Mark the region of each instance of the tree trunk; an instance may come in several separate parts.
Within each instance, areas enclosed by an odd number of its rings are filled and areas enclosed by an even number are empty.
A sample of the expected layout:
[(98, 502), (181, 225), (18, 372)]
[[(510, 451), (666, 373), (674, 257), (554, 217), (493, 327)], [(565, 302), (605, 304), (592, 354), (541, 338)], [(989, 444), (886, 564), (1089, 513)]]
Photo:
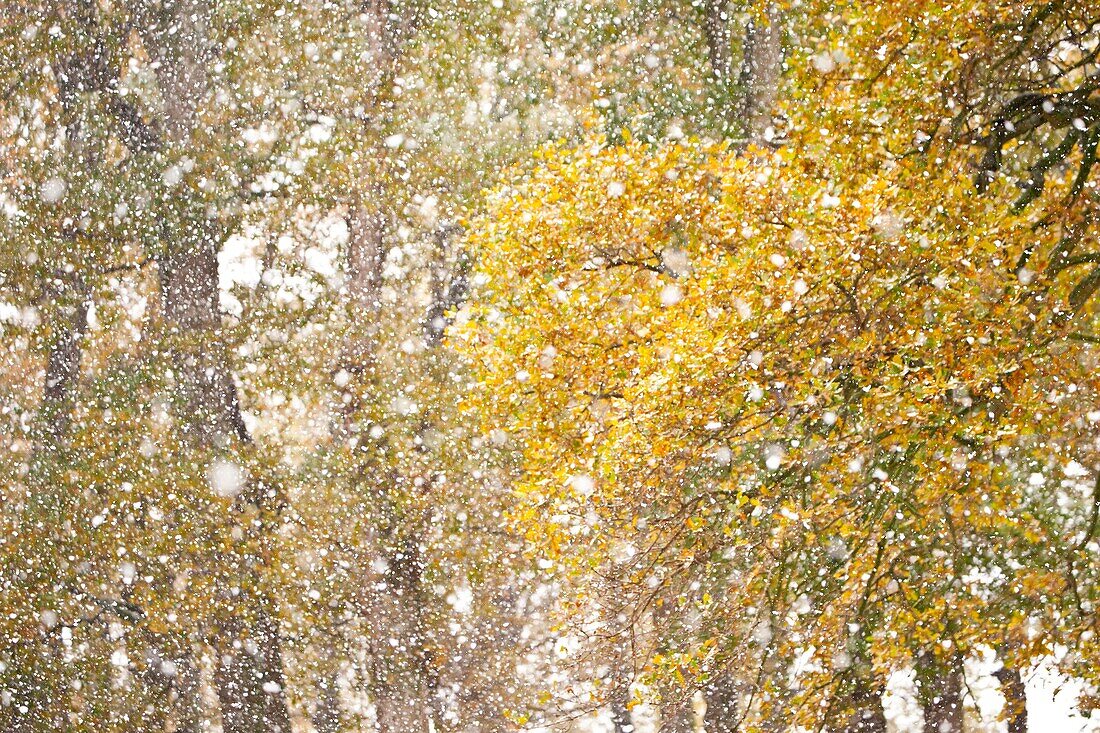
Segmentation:
[[(220, 339), (220, 315), (217, 309), (217, 263), (213, 232), (196, 227), (177, 240), (169, 243), (169, 251), (161, 263), (160, 278), (165, 314), (179, 345), (172, 351), (178, 389), (178, 412), (183, 434), (200, 454), (226, 450), (250, 440), (241, 415), (236, 389)], [(258, 733), (290, 730), (281, 664), (278, 624), (269, 599), (263, 594), (240, 597), (217, 642), (219, 659), (215, 680), (225, 733)], [(246, 578), (257, 571), (248, 558), (239, 558), (239, 572)], [(251, 493), (242, 496), (261, 506), (266, 497)], [(254, 585), (246, 580), (241, 586)]]
[(424, 323), (424, 337), (426, 346), (430, 348), (440, 345), (449, 322), (449, 312), (461, 306), (467, 295), (469, 286), (468, 279), (471, 262), (470, 257), (464, 252), (459, 251), (452, 264), (448, 252), (451, 239), (462, 234), (462, 228), (457, 225), (445, 224), (438, 229), (435, 235), (437, 250), (436, 257), (431, 269), (432, 279), (432, 299)]
[(250, 441), (240, 410), (235, 384), (228, 368), (228, 360), (219, 336), (221, 319), (217, 304), (218, 285), (216, 232), (196, 224), (177, 241), (168, 243), (169, 250), (161, 260), (159, 272), (165, 316), (179, 345), (173, 351), (179, 413), (184, 418), (181, 427), (192, 444), (200, 448), (229, 449), (235, 442), (246, 443)]
[(706, 0), (704, 8), (704, 16), (703, 27), (708, 53), (708, 62), (714, 76), (723, 84), (729, 84), (732, 80), (732, 37), (729, 10), (729, 0)]
[[(158, 264), (165, 319), (170, 327), (181, 433), (201, 456), (229, 449), (251, 441), (241, 415), (236, 389), (220, 335), (221, 317), (218, 306), (218, 274), (217, 251), (221, 234), (207, 216), (205, 204), (197, 200), (180, 221), (165, 226), (164, 252)], [(289, 732), (290, 726), (281, 662), (278, 623), (271, 600), (263, 594), (242, 595), (220, 632), (215, 680), (225, 733), (262, 733)], [(158, 62), (157, 77), (164, 102), (163, 130), (170, 156), (184, 156), (197, 126), (199, 108), (209, 89), (215, 55), (209, 33), (215, 11), (211, 0), (170, 0), (145, 8), (147, 25), (140, 29), (151, 56)], [(242, 588), (255, 585), (248, 578), (257, 572), (250, 559), (239, 558)], [(262, 506), (264, 495), (241, 496)], [(265, 534), (271, 530), (264, 525), (259, 531)]]
[[(40, 431), (32, 449), (31, 470), (32, 481), (49, 460), (48, 454), (54, 453), (69, 440), (77, 379), (79, 375), (83, 340), (87, 327), (90, 292), (81, 272), (66, 271), (60, 266), (46, 283), (44, 296), (56, 307), (53, 340), (48, 357), (42, 401), (39, 409)], [(65, 145), (67, 155), (74, 156), (87, 175), (94, 175), (97, 165), (92, 146), (86, 139), (85, 118), (82, 96), (96, 90), (104, 84), (97, 71), (97, 49), (94, 43), (80, 45), (57, 63), (57, 93), (66, 134)], [(95, 6), (90, 0), (69, 0), (60, 5), (65, 18), (83, 33), (93, 36), (96, 23)], [(59, 225), (58, 238), (64, 247), (74, 246), (75, 226)]]
[(387, 595), (376, 602), (377, 617), (382, 633), (372, 646), (372, 674), (371, 687), (379, 733), (428, 733), (432, 716), (431, 695), (433, 691), (422, 610), (427, 601), (422, 591), (422, 563), (419, 550), (412, 541), (403, 538), (388, 554), (390, 566), (387, 576)]
[(215, 679), (222, 717), (223, 733), (290, 733), (291, 729), (285, 694), (285, 681), (282, 675), (279, 637), (276, 620), (260, 605), (256, 619), (250, 623), (238, 617), (233, 618), (227, 625), (226, 636), (233, 641), (220, 650)]
[(54, 295), (52, 299), (59, 306), (54, 338), (48, 357), (42, 401), (39, 409), (42, 435), (33, 448), (32, 467), (49, 458), (45, 454), (53, 451), (67, 442), (71, 431), (72, 412), (75, 405), (75, 390), (80, 371), (81, 343), (87, 330), (89, 303), (89, 294), (81, 279), (61, 276), (58, 280), (62, 286), (53, 289)]
[[(426, 601), (422, 586), (422, 560), (418, 540), (395, 514), (388, 488), (379, 485), (376, 492), (380, 506), (379, 516), (384, 517), (378, 536), (383, 545), (380, 550), (386, 561), (384, 591), (371, 591), (370, 612), (372, 626), (379, 630), (379, 636), (369, 641), (372, 668), (369, 686), (379, 733), (427, 733), (433, 715), (431, 702), (434, 688), (423, 618), (423, 608)], [(385, 256), (385, 236), (388, 217), (377, 202), (361, 202), (351, 206), (348, 214), (347, 289), (355, 323), (362, 324), (350, 335), (340, 368), (359, 379), (368, 382), (376, 379), (381, 301), (382, 272)], [(339, 434), (354, 442), (354, 420), (361, 406), (356, 401), (359, 390), (348, 389), (341, 398)]]
[(1026, 686), (1018, 668), (1004, 666), (994, 674), (1000, 684), (1001, 692), (1005, 700), (1003, 715), (1007, 723), (1007, 733), (1028, 733), (1028, 715), (1026, 701)]
[[(83, 341), (87, 328), (90, 294), (80, 272), (72, 273), (61, 269), (47, 276), (42, 293), (48, 303), (52, 332), (38, 417), (28, 468), (29, 495), (24, 506), (24, 522), (44, 528), (47, 534), (42, 538), (46, 546), (34, 552), (46, 561), (29, 565), (28, 579), (35, 592), (48, 599), (58, 580), (53, 562), (60, 522), (65, 515), (66, 488), (60, 483), (72, 427), (72, 413), (75, 405)], [(70, 691), (63, 647), (55, 627), (26, 642), (11, 670), (13, 702), (0, 711), (0, 720), (14, 733), (63, 728), (68, 725)], [(87, 48), (78, 48), (57, 63), (58, 97), (66, 130), (65, 153), (77, 157), (90, 174), (94, 164), (85, 144), (80, 92), (91, 89), (89, 58), (94, 52)], [(66, 19), (82, 30), (94, 23), (94, 9), (88, 2), (66, 2), (60, 8)], [(57, 234), (62, 246), (71, 245), (72, 230), (60, 225)]]
[(739, 115), (748, 144), (763, 145), (771, 142), (768, 132), (772, 125), (774, 111), (783, 65), (782, 28), (782, 17), (777, 3), (770, 2), (760, 14), (755, 12), (746, 29), (741, 74), (741, 87), (744, 95)]
[(170, 638), (157, 634), (150, 634), (148, 638), (141, 639), (140, 643), (143, 648), (143, 663), (135, 672), (135, 678), (140, 680), (145, 690), (146, 714), (143, 721), (144, 728), (157, 731), (169, 729), (182, 733), (200, 733), (202, 718), (199, 672), (193, 663), (189, 640), (174, 645)]
[(704, 730), (708, 733), (736, 733), (738, 727), (740, 692), (738, 685), (734, 677), (728, 673), (721, 673), (706, 685), (703, 692), (706, 705), (704, 716)]
[(194, 661), (192, 654), (185, 652), (177, 661), (177, 671), (175, 681), (175, 698), (176, 715), (175, 732), (180, 733), (201, 733), (203, 726), (201, 691), (201, 680), (200, 671)]
[(613, 692), (609, 701), (610, 715), (614, 733), (631, 733), (634, 729), (631, 710), (628, 705), (630, 698), (629, 686), (619, 685)]
[(924, 733), (962, 733), (963, 729), (964, 712), (962, 694), (962, 662), (956, 655), (947, 660), (936, 659), (927, 653), (922, 653), (917, 659), (920, 698), (923, 709)]
[(728, 132), (737, 132), (739, 125), (735, 108), (733, 103), (736, 98), (732, 57), (732, 27), (729, 0), (706, 0), (703, 9), (703, 31), (707, 49), (708, 64), (713, 78), (713, 88), (712, 97), (716, 113), (725, 122)]
[(339, 733), (341, 726), (341, 709), (339, 697), (338, 674), (339, 670), (336, 660), (320, 660), (324, 667), (322, 671), (318, 674), (315, 709), (311, 718), (316, 733)]
[(631, 696), (631, 686), (633, 675), (633, 669), (632, 650), (622, 630), (614, 640), (613, 667), (610, 680), (611, 690), (608, 701), (612, 725), (614, 733), (630, 733), (635, 729), (629, 704)]
[(381, 309), (382, 271), (385, 257), (384, 240), (387, 218), (383, 212), (360, 203), (350, 206), (346, 219), (348, 228), (346, 297), (352, 312), (349, 316), (353, 325), (340, 357), (339, 368), (346, 373), (347, 379), (339, 394), (339, 402), (333, 411), (334, 424), (331, 431), (339, 440), (350, 441), (356, 439), (353, 423), (360, 408), (361, 391), (356, 388), (356, 381), (374, 380), (377, 360), (376, 350)]
[[(220, 315), (217, 309), (217, 259), (213, 231), (196, 225), (179, 239), (168, 243), (169, 251), (161, 261), (160, 279), (165, 315), (178, 345), (173, 350), (181, 431), (195, 449), (208, 456), (211, 450), (223, 451), (250, 441), (240, 410), (236, 389), (220, 339)], [(219, 664), (215, 677), (225, 733), (254, 733), (290, 730), (281, 664), (278, 630), (269, 599), (263, 595), (241, 598), (232, 618), (224, 626), (219, 643)], [(247, 577), (256, 572), (249, 559), (239, 558), (241, 574)], [(249, 494), (258, 506), (264, 504), (264, 496)]]
[(42, 393), (42, 402), (38, 407), (38, 434), (31, 451), (31, 481), (35, 486), (31, 504), (49, 511), (56, 511), (56, 470), (62, 457), (57, 454), (67, 446), (73, 423), (73, 411), (76, 401), (76, 387), (80, 372), (81, 343), (88, 328), (89, 292), (83, 281), (76, 277), (59, 274), (52, 285), (46, 287), (47, 296), (56, 307), (56, 316), (53, 341), (46, 363), (46, 377)]
[[(381, 548), (387, 564), (385, 591), (370, 591), (370, 619), (379, 636), (368, 641), (372, 666), (369, 685), (379, 733), (427, 733), (433, 714), (432, 700), (435, 683), (425, 639), (421, 559), (418, 540), (391, 516), (378, 536), (388, 547)], [(358, 450), (358, 437), (354, 428), (362, 392), (354, 383), (377, 379), (379, 327), (386, 233), (390, 218), (384, 204), (380, 170), (385, 169), (385, 149), (378, 143), (373, 159), (380, 162), (379, 169), (365, 176), (366, 186), (350, 196), (347, 219), (348, 230), (346, 295), (357, 327), (349, 336), (338, 366), (348, 376), (334, 415), (333, 437)], [(373, 98), (366, 136), (379, 135), (374, 121), (383, 117), (403, 45), (416, 29), (420, 17), (415, 8), (395, 7), (391, 0), (359, 0), (360, 17), (365, 21), (365, 33), (371, 52), (373, 74), (362, 82)], [(381, 504), (380, 516), (390, 515), (388, 489), (380, 485), (376, 493)], [(338, 699), (332, 698), (326, 705), (338, 719)]]
[(887, 723), (882, 700), (882, 690), (875, 687), (863, 680), (857, 680), (851, 695), (850, 703), (851, 713), (846, 723), (842, 729), (843, 733), (887, 733)]
[(432, 700), (434, 684), (423, 613), (427, 599), (422, 586), (423, 561), (417, 541), (408, 534), (405, 527), (391, 527), (392, 543), (387, 552), (386, 593), (375, 602), (376, 619), (383, 634), (373, 642), (371, 651), (373, 664), (371, 686), (379, 733), (428, 733), (433, 715)]
[(681, 701), (674, 701), (661, 710), (661, 722), (658, 733), (695, 733), (695, 715), (692, 700), (689, 698)]

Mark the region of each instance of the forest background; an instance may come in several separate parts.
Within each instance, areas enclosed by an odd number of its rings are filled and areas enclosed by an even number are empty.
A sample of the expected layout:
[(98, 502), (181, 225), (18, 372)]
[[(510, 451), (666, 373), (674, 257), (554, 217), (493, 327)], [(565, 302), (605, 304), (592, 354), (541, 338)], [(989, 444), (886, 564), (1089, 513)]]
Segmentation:
[[(66, 0), (0, 4), (0, 74), (0, 362), (0, 722), (11, 731), (507, 731), (530, 727), (724, 733), (743, 730), (1095, 730), (1100, 664), (1100, 462), (1096, 291), (1100, 286), (1096, 155), (1100, 134), (1100, 14), (1089, 3), (970, 0), (913, 3), (713, 0), (424, 2), (420, 0)], [(1060, 687), (1058, 711), (1042, 700)]]

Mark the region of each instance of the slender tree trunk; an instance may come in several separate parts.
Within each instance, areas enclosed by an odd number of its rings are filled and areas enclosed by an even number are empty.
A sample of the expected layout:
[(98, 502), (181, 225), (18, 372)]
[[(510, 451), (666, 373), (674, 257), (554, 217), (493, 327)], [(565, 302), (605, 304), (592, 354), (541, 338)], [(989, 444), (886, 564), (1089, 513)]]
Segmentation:
[[(337, 362), (338, 384), (342, 385), (331, 408), (329, 434), (333, 441), (355, 452), (362, 449), (355, 422), (362, 406), (361, 382), (373, 380), (376, 375), (376, 341), (378, 336), (386, 217), (384, 213), (359, 201), (349, 206), (345, 220), (349, 235), (346, 252), (346, 278), (343, 294), (350, 308), (351, 331), (344, 342)], [(318, 733), (337, 733), (340, 728), (342, 712), (337, 681), (339, 670), (336, 660), (328, 660), (317, 676), (317, 700), (311, 720)], [(333, 650), (325, 649), (322, 654), (330, 654)], [(386, 627), (379, 623), (378, 630)]]
[(1026, 701), (1026, 686), (1018, 668), (1004, 666), (994, 674), (1000, 684), (1001, 692), (1005, 700), (1005, 706), (1003, 714), (1006, 721), (1008, 733), (1028, 733), (1028, 715)]
[[(31, 566), (35, 592), (48, 596), (57, 580), (50, 560), (55, 555), (59, 520), (66, 514), (64, 502), (65, 489), (60, 483), (65, 461), (64, 453), (70, 438), (82, 349), (81, 345), (87, 326), (88, 294), (81, 279), (60, 274), (46, 290), (53, 305), (54, 327), (53, 341), (48, 355), (42, 399), (39, 406), (37, 434), (33, 443), (28, 475), (30, 492), (26, 506), (26, 522), (43, 523), (48, 534), (42, 538), (46, 545), (37, 552), (40, 561)], [(65, 651), (55, 629), (44, 629), (41, 636), (25, 643), (21, 662), (13, 664), (14, 702), (0, 712), (0, 719), (14, 733), (29, 733), (40, 730), (61, 730), (68, 725), (70, 690), (64, 657)]]
[(55, 291), (60, 310), (53, 344), (48, 357), (40, 415), (43, 433), (42, 439), (33, 446), (37, 458), (68, 441), (71, 430), (72, 411), (75, 405), (75, 390), (80, 371), (81, 344), (88, 326), (89, 294), (81, 279), (61, 276), (58, 280), (64, 284)]
[(424, 324), (424, 335), (426, 347), (432, 348), (440, 345), (448, 324), (449, 312), (462, 304), (468, 293), (468, 278), (471, 261), (469, 256), (464, 252), (459, 252), (451, 264), (448, 254), (449, 244), (452, 237), (461, 235), (462, 227), (444, 223), (435, 234), (437, 251), (435, 260), (432, 265), (432, 298)]
[[(168, 244), (169, 250), (161, 262), (160, 278), (166, 318), (179, 345), (173, 351), (177, 382), (181, 429), (190, 443), (202, 454), (225, 450), (250, 441), (240, 410), (236, 390), (220, 338), (220, 315), (217, 308), (217, 266), (214, 232), (198, 226)], [(290, 726), (281, 663), (278, 624), (269, 598), (262, 594), (241, 597), (221, 631), (215, 680), (225, 733), (289, 732)], [(240, 574), (247, 577), (258, 571), (247, 558), (238, 558)], [(239, 499), (253, 499), (258, 506), (264, 504), (265, 497), (251, 491)]]
[(729, 132), (735, 132), (739, 129), (735, 105), (736, 93), (732, 55), (732, 23), (729, 0), (706, 0), (703, 7), (703, 29), (707, 50), (708, 63), (713, 77), (713, 90), (712, 97), (716, 111), (729, 127)]
[(229, 449), (236, 442), (247, 443), (250, 439), (241, 414), (235, 384), (228, 368), (228, 357), (220, 339), (221, 317), (218, 309), (217, 232), (196, 222), (179, 239), (168, 243), (168, 251), (161, 261), (159, 271), (165, 316), (172, 329), (172, 338), (180, 344), (173, 350), (179, 414), (184, 418), (181, 427), (193, 444), (201, 448)]
[[(217, 309), (217, 261), (213, 233), (200, 230), (169, 244), (170, 250), (161, 263), (160, 276), (165, 315), (179, 344), (173, 351), (178, 391), (181, 430), (200, 453), (226, 450), (250, 440), (241, 415), (235, 386), (220, 339), (220, 316)], [(269, 598), (262, 594), (241, 597), (221, 631), (215, 680), (225, 733), (258, 733), (290, 730), (281, 664), (278, 624)], [(241, 575), (249, 576), (258, 571), (247, 558), (239, 558)], [(241, 497), (262, 506), (265, 497), (251, 492)]]
[(632, 651), (622, 629), (614, 642), (613, 666), (610, 683), (612, 687), (608, 702), (610, 711), (610, 715), (614, 733), (630, 733), (635, 729), (631, 710), (629, 705), (631, 694), (630, 688), (633, 676), (633, 661), (631, 657)]
[[(383, 533), (388, 569), (386, 574), (387, 594), (376, 601), (376, 613), (387, 638), (373, 648), (374, 668), (372, 687), (379, 733), (427, 733), (437, 712), (433, 703), (438, 684), (424, 611), (429, 600), (423, 585), (424, 561), (418, 529), (396, 515), (386, 492), (379, 493), (386, 525)], [(432, 270), (432, 299), (426, 319), (425, 344), (430, 348), (438, 348), (448, 310), (460, 304), (465, 294), (466, 259), (459, 257), (454, 273), (444, 266), (447, 241), (454, 229), (445, 227), (437, 233), (438, 260)], [(351, 283), (358, 283), (355, 293), (365, 308), (379, 309), (377, 290), (381, 283), (384, 217), (359, 215), (360, 221), (370, 228), (352, 241), (355, 248), (349, 252)], [(481, 724), (488, 730), (504, 730), (504, 719), (495, 715)]]
[(843, 733), (887, 733), (887, 722), (882, 700), (882, 690), (861, 679), (856, 681), (855, 686), (851, 693), (850, 706), (852, 711), (846, 723), (842, 729)]
[[(427, 733), (433, 714), (432, 700), (435, 682), (425, 636), (422, 579), (422, 561), (418, 541), (393, 515), (387, 488), (380, 486), (376, 492), (381, 505), (379, 515), (388, 517), (379, 536), (387, 566), (385, 592), (373, 594), (370, 601), (371, 621), (381, 634), (369, 642), (372, 669), (369, 684), (379, 733)], [(345, 345), (340, 367), (348, 376), (347, 385), (377, 379), (379, 324), (385, 234), (389, 220), (383, 201), (381, 176), (376, 169), (364, 189), (353, 194), (348, 210), (347, 293), (358, 329)], [(416, 29), (420, 15), (412, 8), (395, 7), (391, 0), (358, 0), (372, 59), (374, 75), (364, 79), (364, 87), (373, 94), (373, 120), (384, 116), (403, 44)], [(348, 388), (342, 392), (334, 433), (337, 438), (356, 448), (359, 440), (354, 429), (361, 391)], [(385, 150), (378, 144), (373, 159), (385, 168)], [(364, 135), (378, 135), (378, 129), (364, 129)]]
[[(83, 339), (87, 329), (91, 293), (81, 271), (69, 272), (59, 269), (46, 284), (43, 295), (56, 309), (53, 339), (48, 357), (42, 401), (39, 410), (40, 432), (32, 449), (32, 481), (47, 459), (68, 441), (71, 430), (71, 417), (75, 402), (75, 388), (79, 374)], [(66, 136), (65, 143), (66, 153), (77, 161), (86, 175), (94, 175), (98, 167), (93, 147), (86, 138), (85, 119), (82, 96), (102, 86), (98, 71), (97, 47), (93, 44), (82, 44), (69, 55), (59, 60), (56, 71), (58, 94)], [(96, 8), (90, 0), (68, 0), (60, 4), (64, 17), (81, 32), (93, 37), (96, 24)], [(58, 231), (60, 247), (72, 247), (76, 227), (63, 225)]]
[(631, 711), (629, 707), (630, 693), (628, 686), (619, 685), (612, 693), (609, 703), (611, 720), (614, 733), (631, 733), (634, 729)]
[(150, 638), (140, 639), (144, 654), (143, 665), (134, 673), (146, 690), (143, 699), (146, 703), (143, 724), (145, 729), (160, 731), (170, 729), (179, 733), (198, 733), (201, 729), (201, 710), (199, 673), (192, 660), (190, 642), (186, 640), (182, 644), (173, 644), (171, 639), (159, 634), (151, 634)]
[[(29, 491), (23, 521), (46, 528), (45, 547), (38, 549), (39, 561), (30, 566), (29, 580), (33, 583), (34, 591), (48, 598), (57, 580), (54, 564), (60, 521), (65, 515), (65, 488), (60, 481), (72, 428), (72, 413), (75, 406), (83, 339), (87, 329), (90, 294), (80, 272), (71, 273), (60, 269), (48, 277), (43, 289), (44, 299), (48, 302), (52, 334), (27, 479)], [(68, 725), (70, 694), (64, 649), (56, 629), (45, 629), (40, 637), (27, 641), (12, 672), (15, 698), (0, 714), (0, 719), (15, 733), (49, 729), (61, 730)], [(84, 122), (79, 94), (94, 87), (90, 75), (93, 49), (79, 48), (57, 63), (58, 97), (66, 130), (65, 153), (77, 158), (90, 174), (95, 164), (84, 141)], [(86, 29), (95, 23), (94, 7), (84, 0), (60, 3), (62, 14), (75, 28)], [(58, 227), (59, 249), (71, 245), (72, 231)]]
[(175, 694), (176, 720), (175, 727), (176, 733), (202, 733), (203, 715), (201, 697), (201, 680), (200, 671), (194, 661), (193, 655), (189, 648), (177, 661), (177, 671), (175, 681)]
[[(371, 624), (380, 631), (378, 638), (369, 640), (372, 667), (369, 685), (379, 733), (427, 733), (433, 715), (431, 702), (434, 691), (423, 616), (424, 605), (427, 601), (422, 586), (423, 561), (418, 540), (396, 515), (387, 486), (378, 486), (377, 493), (382, 524), (378, 535), (386, 565), (384, 591), (373, 591), (370, 606)], [(341, 368), (358, 379), (369, 382), (376, 379), (382, 275), (385, 252), (384, 243), (388, 216), (375, 204), (361, 202), (351, 207), (348, 217), (348, 295), (358, 328), (345, 347)], [(356, 402), (358, 391), (348, 390), (342, 400), (341, 432), (346, 439), (354, 440), (353, 424), (360, 407)]]
[(35, 509), (53, 513), (62, 511), (58, 472), (63, 466), (64, 460), (61, 453), (67, 448), (72, 430), (72, 414), (75, 407), (83, 340), (87, 329), (90, 294), (81, 277), (59, 273), (46, 288), (47, 297), (53, 305), (54, 326), (52, 344), (48, 354), (42, 398), (38, 412), (39, 420), (38, 433), (32, 447), (29, 476), (33, 488), (30, 503)]
[(428, 600), (422, 586), (423, 561), (418, 543), (408, 535), (403, 527), (394, 527), (392, 535), (395, 539), (388, 552), (387, 595), (377, 600), (376, 608), (383, 633), (374, 643), (372, 651), (373, 664), (372, 689), (379, 733), (428, 733), (432, 716), (433, 677), (428, 651), (423, 611)]
[(954, 656), (948, 660), (940, 660), (933, 658), (930, 654), (924, 653), (918, 656), (918, 680), (920, 684), (920, 698), (923, 709), (924, 733), (962, 733), (963, 729), (964, 712), (962, 694), (962, 660)]
[[(214, 232), (197, 225), (178, 239), (168, 243), (169, 250), (161, 262), (160, 277), (165, 316), (179, 345), (173, 349), (182, 432), (199, 453), (227, 450), (250, 440), (240, 410), (237, 393), (219, 335), (221, 318), (217, 308), (217, 264)], [(253, 733), (290, 730), (281, 664), (279, 634), (270, 599), (263, 595), (242, 597), (220, 635), (215, 683), (221, 708), (225, 733)], [(241, 575), (250, 576), (257, 571), (246, 558), (239, 558)], [(265, 497), (250, 492), (247, 496), (261, 506)]]
[(703, 28), (708, 52), (708, 62), (714, 76), (723, 84), (732, 82), (732, 38), (729, 0), (705, 0)]
[(352, 331), (344, 344), (339, 366), (348, 377), (335, 410), (333, 432), (344, 441), (355, 439), (354, 423), (361, 406), (359, 402), (361, 390), (355, 390), (356, 382), (369, 382), (376, 378), (377, 355), (376, 351), (380, 325), (382, 273), (385, 256), (384, 241), (387, 217), (380, 208), (373, 208), (364, 203), (356, 203), (349, 208), (346, 220), (348, 228), (346, 296), (351, 309)]
[(689, 698), (685, 700), (674, 701), (661, 710), (659, 733), (695, 733), (695, 715), (692, 700)]
[(741, 74), (741, 87), (744, 96), (739, 114), (748, 144), (763, 145), (769, 143), (768, 129), (772, 126), (774, 112), (783, 65), (782, 26), (782, 17), (777, 3), (772, 2), (767, 4), (762, 13), (754, 14), (746, 29)]
[[(236, 390), (221, 336), (221, 315), (219, 311), (217, 249), (222, 235), (208, 219), (204, 204), (197, 200), (181, 221), (165, 227), (164, 253), (158, 263), (165, 318), (169, 326), (178, 392), (180, 428), (188, 442), (203, 456), (251, 441), (242, 419)], [(241, 595), (220, 632), (215, 680), (225, 733), (289, 733), (290, 725), (281, 661), (278, 621), (272, 601), (262, 593)], [(184, 156), (198, 124), (199, 108), (208, 91), (215, 55), (209, 33), (214, 10), (211, 0), (168, 0), (146, 9), (148, 24), (141, 29), (149, 52), (158, 63), (158, 81), (164, 102), (163, 130), (171, 157)], [(258, 571), (247, 557), (238, 558), (243, 582)], [(238, 500), (250, 500), (262, 507), (266, 496), (251, 491)], [(265, 534), (271, 529), (263, 525), (259, 531)]]
[(315, 707), (311, 720), (317, 733), (339, 733), (341, 726), (341, 709), (339, 697), (338, 675), (339, 669), (334, 660), (322, 660), (324, 668), (318, 675)]
[(372, 643), (372, 664), (371, 687), (379, 733), (427, 733), (440, 724), (435, 718), (436, 707), (434, 703), (438, 682), (427, 624), (426, 609), (431, 600), (424, 586), (425, 563), (419, 529), (427, 519), (402, 514), (388, 490), (384, 488), (379, 491), (382, 551), (386, 561), (385, 590), (374, 599), (375, 624), (385, 632)]
[(704, 730), (708, 733), (736, 733), (739, 719), (739, 706), (741, 691), (735, 678), (730, 673), (721, 673), (706, 685), (703, 692), (706, 705), (704, 716)]
[(226, 635), (233, 642), (220, 650), (215, 680), (222, 716), (222, 725), (224, 733), (290, 733), (291, 728), (284, 690), (285, 682), (282, 675), (279, 636), (275, 618), (261, 606), (254, 621), (250, 623), (238, 617), (231, 620), (225, 629)]

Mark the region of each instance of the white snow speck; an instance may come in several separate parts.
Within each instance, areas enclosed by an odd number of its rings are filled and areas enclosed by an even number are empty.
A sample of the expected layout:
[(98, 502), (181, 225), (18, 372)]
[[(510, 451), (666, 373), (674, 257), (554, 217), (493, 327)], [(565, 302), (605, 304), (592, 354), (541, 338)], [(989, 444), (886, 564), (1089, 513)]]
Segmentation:
[(447, 596), (446, 600), (456, 612), (464, 615), (469, 613), (472, 609), (473, 605), (473, 591), (467, 586), (460, 586)]
[(167, 186), (175, 186), (182, 180), (183, 172), (182, 168), (178, 165), (171, 165), (163, 171), (161, 178), (163, 183)]
[(595, 484), (592, 478), (586, 475), (575, 475), (569, 481), (569, 483), (577, 494), (584, 496), (589, 496), (594, 492)]
[(691, 268), (690, 258), (687, 252), (681, 248), (673, 247), (667, 247), (662, 251), (661, 256), (662, 264), (665, 269), (672, 274), (678, 277), (682, 277), (690, 274)]
[(770, 471), (778, 470), (782, 465), (784, 461), (784, 451), (778, 446), (770, 446), (766, 451), (765, 467)]
[(661, 305), (664, 307), (670, 307), (675, 305), (681, 301), (683, 297), (683, 291), (678, 285), (670, 284), (663, 287), (660, 296)]
[(46, 181), (41, 185), (40, 192), (40, 197), (42, 201), (48, 204), (54, 204), (61, 200), (65, 193), (67, 188), (65, 181), (55, 177)]
[(830, 73), (836, 69), (836, 63), (832, 54), (823, 51), (813, 56), (811, 60), (815, 70), (822, 74), (826, 74)]
[(889, 241), (895, 241), (899, 239), (904, 231), (904, 222), (894, 211), (886, 211), (875, 216), (872, 222), (872, 226), (877, 234), (883, 239)]
[(50, 609), (46, 609), (39, 613), (39, 619), (42, 625), (48, 629), (51, 629), (55, 627), (58, 621), (58, 616), (56, 612)]
[(229, 498), (236, 497), (243, 489), (245, 478), (243, 469), (234, 463), (227, 461), (216, 461), (209, 468), (207, 474), (208, 482), (215, 493), (220, 496)]
[(540, 353), (538, 360), (538, 366), (545, 371), (549, 371), (553, 366), (554, 361), (558, 353), (556, 348), (551, 345), (547, 345)]
[(1063, 469), (1065, 476), (1069, 478), (1083, 478), (1089, 475), (1088, 469), (1083, 465), (1075, 460), (1071, 460)]
[(409, 416), (415, 414), (419, 411), (419, 406), (415, 401), (403, 395), (399, 395), (391, 401), (391, 410), (395, 413), (402, 416)]

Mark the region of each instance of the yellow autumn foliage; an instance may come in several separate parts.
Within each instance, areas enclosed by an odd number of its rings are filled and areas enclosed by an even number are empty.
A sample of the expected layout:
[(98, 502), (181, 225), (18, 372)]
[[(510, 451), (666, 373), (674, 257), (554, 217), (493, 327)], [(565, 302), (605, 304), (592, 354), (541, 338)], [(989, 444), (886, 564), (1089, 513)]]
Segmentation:
[[(581, 148), (551, 147), (489, 194), (485, 211), (471, 222), (469, 239), (480, 261), (480, 296), (453, 336), (480, 372), (469, 402), (490, 429), (514, 439), (524, 470), (513, 515), (535, 554), (569, 580), (571, 621), (579, 627), (607, 617), (609, 577), (635, 619), (652, 610), (651, 681), (732, 669), (750, 679), (764, 658), (800, 659), (795, 714), (808, 724), (829, 714), (823, 701), (853, 674), (885, 675), (906, 666), (919, 650), (997, 648), (1021, 665), (1069, 644), (1072, 673), (1097, 680), (1094, 489), (1080, 481), (1081, 468), (1096, 466), (1097, 379), (1091, 303), (1073, 303), (1073, 280), (1052, 267), (1080, 205), (1064, 198), (1070, 176), (1058, 178), (1033, 207), (1010, 213), (1011, 185), (996, 179), (985, 196), (975, 190), (972, 154), (937, 129), (947, 121), (941, 101), (928, 99), (928, 77), (953, 78), (958, 47), (986, 44), (990, 20), (981, 2), (960, 13), (923, 2), (900, 14), (859, 2), (844, 19), (822, 12), (824, 52), (794, 54), (786, 142), (779, 149), (742, 151), (700, 141), (652, 145), (590, 138)], [(762, 695), (761, 709), (786, 693), (774, 684)], [(1093, 232), (1073, 244), (1087, 252)]]

